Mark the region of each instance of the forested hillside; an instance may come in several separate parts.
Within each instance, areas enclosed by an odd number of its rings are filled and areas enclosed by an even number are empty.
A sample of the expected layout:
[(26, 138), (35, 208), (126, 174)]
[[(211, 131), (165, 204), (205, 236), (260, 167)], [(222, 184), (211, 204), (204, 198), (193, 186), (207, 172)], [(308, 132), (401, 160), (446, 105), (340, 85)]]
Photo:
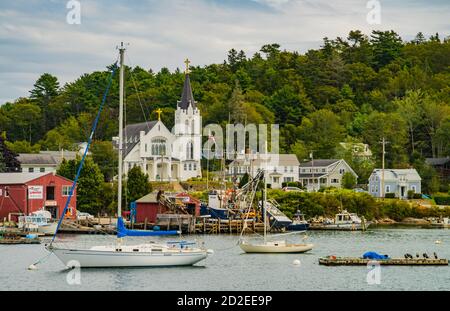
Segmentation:
[[(281, 147), (284, 153), (296, 153), (300, 160), (307, 159), (310, 150), (315, 150), (315, 158), (345, 157), (352, 164), (364, 183), (373, 168), (379, 164), (381, 157), (380, 141), (384, 136), (388, 141), (386, 158), (388, 167), (401, 168), (413, 166), (419, 169), (425, 183), (425, 191), (448, 191), (448, 182), (439, 182), (433, 169), (425, 165), (424, 158), (450, 156), (450, 40), (443, 40), (438, 34), (426, 39), (420, 32), (412, 42), (405, 42), (393, 31), (375, 31), (369, 35), (353, 30), (345, 37), (333, 39), (324, 38), (322, 48), (302, 53), (284, 50), (276, 43), (263, 46), (259, 53), (250, 56), (239, 50), (230, 50), (224, 63), (192, 68), (191, 79), (195, 98), (200, 104), (204, 123), (226, 123), (231, 116), (231, 122), (278, 123), (281, 127)], [(8, 147), (16, 152), (30, 152), (49, 149), (71, 149), (76, 142), (85, 141), (105, 88), (109, 73), (106, 67), (104, 72), (93, 72), (65, 85), (60, 85), (57, 78), (47, 73), (42, 75), (31, 90), (28, 98), (21, 98), (12, 103), (6, 103), (0, 107), (0, 131), (6, 133)], [(173, 126), (173, 112), (180, 97), (184, 78), (182, 71), (169, 72), (165, 67), (158, 72), (138, 67), (127, 70), (126, 98), (127, 106), (126, 120), (128, 124), (143, 121), (144, 117), (139, 101), (144, 104), (144, 112), (155, 120), (154, 110), (163, 108), (163, 121), (169, 126)], [(118, 98), (118, 83), (114, 83), (107, 100), (107, 108), (103, 113), (96, 136), (97, 141), (109, 141), (117, 134)], [(365, 142), (371, 146), (375, 161), (356, 161), (338, 146), (343, 141)]]

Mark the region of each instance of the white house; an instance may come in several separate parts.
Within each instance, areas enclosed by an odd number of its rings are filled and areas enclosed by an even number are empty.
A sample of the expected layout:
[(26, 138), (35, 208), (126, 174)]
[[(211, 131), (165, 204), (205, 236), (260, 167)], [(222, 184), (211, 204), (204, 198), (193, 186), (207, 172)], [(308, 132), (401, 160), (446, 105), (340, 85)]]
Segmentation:
[(252, 156), (247, 159), (239, 159), (234, 161), (229, 165), (228, 172), (228, 176), (232, 178), (235, 177), (238, 182), (246, 173), (253, 177), (255, 177), (259, 170), (267, 170), (266, 181), (271, 188), (276, 189), (281, 188), (283, 183), (288, 182), (298, 182), (299, 174), (299, 162), (295, 154), (280, 154), (273, 158), (275, 162), (271, 161), (270, 160), (266, 166), (267, 161), (262, 158)]
[[(151, 122), (129, 125), (124, 128), (124, 172), (126, 173), (135, 166), (140, 167), (144, 172), (148, 174), (150, 181), (172, 181), (177, 180), (184, 181), (194, 177), (201, 177), (201, 160), (202, 152), (201, 148), (202, 122), (200, 111), (194, 99), (190, 81), (188, 70), (185, 75), (185, 79), (181, 101), (178, 102), (175, 114), (175, 127), (171, 132), (160, 119), (160, 110), (158, 111), (160, 120)], [(113, 142), (117, 147), (118, 138), (114, 137)]]
[(299, 180), (308, 191), (318, 191), (322, 187), (331, 187), (342, 188), (342, 178), (345, 173), (349, 172), (354, 175), (357, 180), (358, 176), (345, 160), (331, 159), (318, 159), (316, 160), (300, 164)]
[(415, 193), (421, 193), (421, 178), (418, 173), (415, 169), (384, 169), (384, 192), (381, 191), (383, 182), (383, 169), (375, 169), (372, 173), (369, 179), (369, 192), (372, 196), (376, 197), (380, 197), (384, 196), (389, 193), (394, 193), (395, 197), (399, 198), (404, 199), (408, 197), (408, 192), (412, 191)]
[(343, 142), (339, 144), (344, 150), (351, 151), (354, 158), (359, 158), (369, 160), (372, 158), (373, 154), (368, 144), (360, 143)]
[(64, 150), (60, 151), (42, 151), (36, 154), (20, 154), (17, 158), (21, 164), (21, 173), (55, 173), (59, 167), (63, 159), (68, 160), (72, 160), (76, 159), (77, 152), (67, 151)]

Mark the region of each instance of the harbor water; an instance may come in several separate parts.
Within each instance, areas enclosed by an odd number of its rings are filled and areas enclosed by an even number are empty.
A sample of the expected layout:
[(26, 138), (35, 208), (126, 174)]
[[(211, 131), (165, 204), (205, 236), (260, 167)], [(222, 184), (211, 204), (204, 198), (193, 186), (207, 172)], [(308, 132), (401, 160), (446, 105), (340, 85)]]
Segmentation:
[[(104, 290), (108, 291), (129, 290), (171, 291), (246, 290), (264, 291), (343, 290), (450, 290), (450, 266), (419, 266), (415, 267), (401, 266), (381, 266), (379, 272), (379, 282), (367, 282), (371, 268), (360, 266), (327, 267), (318, 265), (318, 258), (329, 255), (358, 257), (367, 251), (374, 251), (394, 257), (402, 257), (406, 252), (413, 255), (426, 253), (431, 256), (436, 252), (440, 258), (450, 258), (450, 229), (391, 228), (372, 228), (365, 232), (324, 232), (316, 231), (308, 232), (307, 241), (315, 244), (314, 250), (305, 254), (244, 254), (236, 244), (238, 237), (234, 235), (216, 235), (194, 236), (188, 238), (204, 241), (208, 248), (214, 249), (215, 253), (194, 267), (114, 269), (82, 269), (75, 282), (72, 274), (78, 271), (67, 270), (54, 255), (49, 257), (33, 271), (27, 270), (30, 265), (47, 254), (43, 245), (0, 246), (0, 278), (1, 290)], [(84, 247), (114, 243), (114, 237), (93, 235), (63, 235), (58, 238), (58, 245)], [(127, 238), (127, 244), (145, 243), (146, 238)], [(300, 241), (301, 235), (288, 237), (291, 242)], [(166, 240), (154, 238), (154, 242)]]

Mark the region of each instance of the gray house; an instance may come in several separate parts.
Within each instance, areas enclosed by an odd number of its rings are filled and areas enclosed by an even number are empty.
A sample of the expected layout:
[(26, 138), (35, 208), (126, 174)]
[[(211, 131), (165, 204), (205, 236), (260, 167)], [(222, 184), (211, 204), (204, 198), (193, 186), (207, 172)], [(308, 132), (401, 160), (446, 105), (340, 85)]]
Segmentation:
[(342, 188), (342, 179), (345, 173), (350, 172), (357, 180), (358, 176), (345, 160), (341, 159), (318, 159), (300, 164), (299, 180), (309, 193), (317, 191), (322, 187), (331, 187)]
[(377, 197), (385, 196), (388, 193), (394, 193), (397, 198), (404, 199), (408, 198), (408, 192), (412, 191), (415, 193), (421, 193), (421, 178), (418, 173), (415, 169), (384, 169), (384, 192), (381, 191), (382, 187), (382, 169), (375, 169), (371, 175), (369, 179), (369, 192), (372, 196)]

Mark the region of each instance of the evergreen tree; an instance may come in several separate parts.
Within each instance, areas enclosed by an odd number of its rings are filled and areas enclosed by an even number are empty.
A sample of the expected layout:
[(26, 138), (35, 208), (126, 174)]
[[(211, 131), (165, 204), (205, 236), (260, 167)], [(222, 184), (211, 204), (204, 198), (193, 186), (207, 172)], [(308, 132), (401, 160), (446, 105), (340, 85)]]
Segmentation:
[(149, 177), (146, 173), (145, 175), (140, 168), (136, 166), (129, 171), (127, 175), (126, 187), (127, 191), (127, 202), (133, 202), (146, 195), (150, 193), (152, 190), (151, 186), (149, 182)]
[[(86, 159), (77, 184), (77, 209), (81, 211), (90, 213), (95, 215), (104, 211), (108, 207), (102, 205), (103, 201), (103, 196), (104, 178), (98, 166), (92, 159), (88, 157)], [(63, 160), (57, 172), (57, 174), (71, 180), (75, 179), (78, 168), (81, 162), (80, 158), (68, 161)]]
[(5, 139), (5, 135), (4, 133), (0, 135), (0, 151), (1, 159), (2, 165), (1, 163), (1, 168), (3, 172), (20, 172), (21, 167), (19, 162), (17, 158), (18, 154), (12, 151), (6, 146)]

